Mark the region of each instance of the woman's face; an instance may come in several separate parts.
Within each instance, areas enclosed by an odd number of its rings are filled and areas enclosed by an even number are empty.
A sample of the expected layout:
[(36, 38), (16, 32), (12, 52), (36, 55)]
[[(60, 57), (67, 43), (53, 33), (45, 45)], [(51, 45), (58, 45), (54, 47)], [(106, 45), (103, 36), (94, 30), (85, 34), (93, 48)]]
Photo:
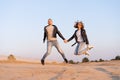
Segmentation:
[(82, 23), (78, 23), (78, 28), (82, 29), (80, 28), (82, 28)]

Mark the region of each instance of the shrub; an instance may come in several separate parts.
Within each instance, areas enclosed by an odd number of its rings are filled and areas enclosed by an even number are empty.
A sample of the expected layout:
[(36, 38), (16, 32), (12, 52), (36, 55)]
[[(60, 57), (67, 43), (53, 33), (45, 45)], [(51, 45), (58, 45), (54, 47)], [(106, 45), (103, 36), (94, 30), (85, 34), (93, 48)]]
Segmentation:
[(116, 56), (115, 59), (116, 60), (120, 60), (120, 56)]
[(89, 60), (86, 56), (85, 58), (83, 58), (82, 62), (89, 62)]
[(99, 62), (104, 62), (104, 60), (103, 59), (99, 59)]
[(91, 60), (90, 62), (96, 62), (92, 60)]
[(15, 55), (10, 54), (8, 57), (8, 60), (11, 61), (15, 61), (17, 59), (13, 56)]
[(95, 62), (98, 62), (98, 60), (95, 60)]
[(81, 62), (77, 61), (76, 64), (79, 64)]
[(70, 65), (71, 64), (75, 64), (75, 63), (73, 60), (69, 60)]

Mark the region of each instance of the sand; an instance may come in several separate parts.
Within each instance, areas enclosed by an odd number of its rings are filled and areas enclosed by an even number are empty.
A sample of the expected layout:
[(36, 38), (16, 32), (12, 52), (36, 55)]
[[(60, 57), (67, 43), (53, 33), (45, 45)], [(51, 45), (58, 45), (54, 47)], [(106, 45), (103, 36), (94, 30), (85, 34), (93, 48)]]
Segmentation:
[(91, 62), (87, 63), (71, 64), (52, 64), (54, 63), (44, 65), (44, 66), (39, 63), (31, 63), (17, 62), (13, 63), (15, 62), (9, 63), (11, 62), (0, 61), (0, 80), (120, 80), (120, 61), (115, 61), (99, 62)]

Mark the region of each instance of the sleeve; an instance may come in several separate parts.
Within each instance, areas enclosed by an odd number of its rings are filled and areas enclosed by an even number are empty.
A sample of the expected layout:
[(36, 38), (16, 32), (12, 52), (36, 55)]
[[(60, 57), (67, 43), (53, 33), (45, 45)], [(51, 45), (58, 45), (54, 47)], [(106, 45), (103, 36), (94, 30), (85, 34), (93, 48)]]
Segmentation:
[(47, 35), (46, 32), (46, 27), (44, 28), (44, 32), (43, 43), (44, 43)]
[(64, 41), (65, 39), (61, 33), (56, 26), (56, 31), (59, 36), (60, 36)]
[(89, 42), (85, 29), (84, 31), (84, 37), (86, 44), (89, 44)]
[(72, 40), (72, 39), (76, 37), (75, 36), (76, 30), (73, 35), (67, 40), (68, 42)]

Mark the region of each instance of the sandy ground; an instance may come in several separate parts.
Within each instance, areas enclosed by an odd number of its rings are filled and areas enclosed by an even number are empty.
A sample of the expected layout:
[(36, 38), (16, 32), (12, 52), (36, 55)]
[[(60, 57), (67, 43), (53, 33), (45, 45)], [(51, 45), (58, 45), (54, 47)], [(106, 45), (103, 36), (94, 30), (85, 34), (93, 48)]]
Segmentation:
[(44, 66), (43, 66), (39, 63), (18, 63), (20, 62), (15, 63), (3, 62), (5, 61), (1, 62), (0, 60), (0, 80), (120, 80), (120, 61), (116, 61), (100, 62), (95, 63), (97, 62), (86, 63), (74, 64), (57, 64), (59, 65), (53, 64), (47, 64)]

